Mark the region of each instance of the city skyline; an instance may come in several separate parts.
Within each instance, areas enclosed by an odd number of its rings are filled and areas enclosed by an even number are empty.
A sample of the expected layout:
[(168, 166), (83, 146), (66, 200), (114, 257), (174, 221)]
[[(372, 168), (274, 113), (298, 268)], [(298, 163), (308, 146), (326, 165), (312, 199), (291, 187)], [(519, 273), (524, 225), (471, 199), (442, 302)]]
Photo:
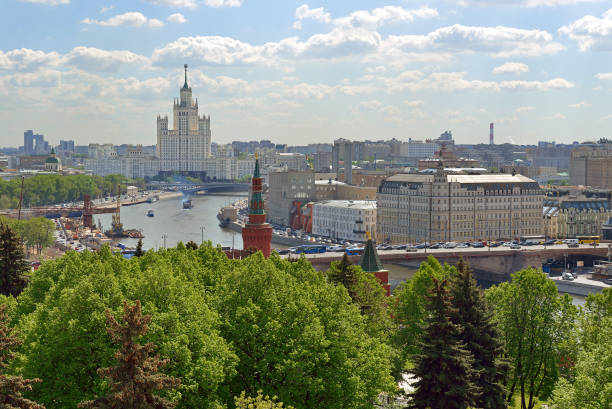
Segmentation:
[(156, 115), (170, 114), (167, 101), (175, 96), (183, 83), (183, 63), (190, 65), (190, 83), (199, 99), (200, 112), (211, 116), (212, 141), (220, 144), (236, 140), (270, 140), (287, 144), (328, 143), (339, 137), (360, 140), (436, 138), (444, 129), (452, 129), (457, 143), (488, 143), (489, 122), (495, 122), (495, 143), (535, 144), (538, 139), (566, 143), (609, 136), (612, 125), (612, 110), (604, 104), (611, 88), (612, 10), (607, 2), (582, 0), (507, 0), (494, 7), (481, 0), (435, 1), (272, 2), (245, 0), (151, 0), (132, 1), (8, 0), (2, 18), (0, 48), (0, 117), (5, 125), (0, 137), (0, 146), (20, 145), (24, 130), (33, 129), (55, 145), (60, 139), (74, 139), (77, 144), (130, 142), (149, 146), (156, 142)]

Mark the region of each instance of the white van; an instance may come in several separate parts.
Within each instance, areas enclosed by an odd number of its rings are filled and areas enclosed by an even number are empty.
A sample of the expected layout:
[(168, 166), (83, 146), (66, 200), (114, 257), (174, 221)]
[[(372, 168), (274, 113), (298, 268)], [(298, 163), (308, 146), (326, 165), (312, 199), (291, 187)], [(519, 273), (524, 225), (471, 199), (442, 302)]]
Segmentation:
[(565, 244), (569, 245), (570, 244), (579, 244), (579, 240), (577, 239), (568, 239), (564, 240)]

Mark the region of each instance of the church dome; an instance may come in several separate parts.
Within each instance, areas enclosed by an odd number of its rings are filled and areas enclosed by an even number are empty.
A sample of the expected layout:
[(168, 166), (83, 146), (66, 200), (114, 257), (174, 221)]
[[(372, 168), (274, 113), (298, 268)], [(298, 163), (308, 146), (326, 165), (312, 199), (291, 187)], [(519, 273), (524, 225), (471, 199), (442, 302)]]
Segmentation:
[(45, 163), (59, 163), (59, 159), (53, 156), (51, 156), (46, 159)]

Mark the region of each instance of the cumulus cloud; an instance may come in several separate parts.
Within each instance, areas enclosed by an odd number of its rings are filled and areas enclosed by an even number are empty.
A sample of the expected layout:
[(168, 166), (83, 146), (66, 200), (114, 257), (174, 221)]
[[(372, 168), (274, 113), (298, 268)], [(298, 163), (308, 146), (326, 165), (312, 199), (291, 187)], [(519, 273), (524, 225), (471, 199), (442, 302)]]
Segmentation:
[(194, 8), (198, 5), (196, 0), (144, 0), (153, 4), (167, 6), (177, 8)]
[(612, 72), (610, 73), (599, 73), (595, 75), (596, 78), (602, 80), (612, 80)]
[(310, 19), (321, 22), (325, 23), (329, 23), (331, 20), (330, 14), (325, 11), (323, 7), (312, 9), (306, 4), (303, 4), (296, 9), (295, 13), (295, 17), (297, 20)]
[(72, 65), (85, 70), (94, 71), (116, 71), (122, 64), (145, 63), (146, 57), (124, 50), (111, 51), (94, 48), (80, 46), (73, 49), (64, 57), (67, 64)]
[(13, 70), (17, 69), (22, 70), (27, 70), (36, 69), (41, 66), (58, 66), (62, 61), (62, 56), (56, 52), (44, 52), (44, 51), (21, 48), (4, 52), (0, 50), (0, 70)]
[(181, 24), (186, 23), (187, 21), (183, 14), (179, 13), (174, 13), (167, 17), (167, 21), (172, 23)]
[(612, 51), (612, 9), (608, 9), (600, 18), (591, 15), (587, 15), (559, 29), (559, 33), (567, 36), (578, 43), (579, 50), (584, 52), (589, 50), (608, 51)]
[(516, 109), (515, 112), (520, 113), (525, 113), (533, 111), (536, 109), (534, 106), (521, 106)]
[(478, 6), (482, 7), (493, 6), (497, 7), (501, 6), (522, 7), (534, 8), (535, 7), (552, 7), (584, 3), (599, 2), (603, 0), (494, 0), (496, 1), (488, 0), (455, 0), (456, 3), (464, 7), (473, 6)]
[(504, 74), (509, 73), (519, 75), (522, 73), (525, 73), (529, 71), (528, 65), (521, 63), (512, 62), (508, 62), (496, 67), (492, 71), (493, 74)]
[(415, 107), (420, 107), (424, 105), (424, 101), (420, 100), (407, 100), (403, 103), (410, 107), (417, 108)]
[(33, 3), (42, 4), (54, 6), (58, 5), (69, 4), (71, 0), (21, 0), (29, 3)]
[(581, 101), (581, 102), (574, 104), (567, 105), (570, 107), (573, 108), (584, 108), (592, 106), (593, 105), (584, 101)]
[(456, 24), (452, 26), (441, 27), (425, 35), (390, 35), (385, 41), (385, 48), (390, 49), (399, 49), (405, 52), (410, 52), (440, 49), (458, 52), (483, 52), (495, 57), (503, 58), (517, 56), (538, 56), (557, 53), (565, 48), (562, 45), (554, 41), (550, 33), (542, 30), (530, 30), (501, 26), (490, 27), (476, 26), (467, 26)]
[(243, 0), (205, 0), (205, 4), (210, 7), (220, 8), (223, 7), (240, 7), (242, 4)]
[(544, 117), (544, 119), (549, 120), (559, 120), (566, 119), (566, 117), (565, 115), (560, 113), (557, 113), (552, 115)]
[(101, 8), (100, 13), (105, 13), (114, 9), (116, 7), (113, 5), (109, 5), (111, 6), (106, 6)]
[(393, 116), (398, 116), (401, 112), (399, 109), (393, 106), (385, 104), (378, 100), (369, 100), (367, 101), (363, 101), (359, 103), (359, 109), (372, 111), (382, 113), (386, 115)]
[(98, 20), (87, 18), (81, 21), (84, 24), (91, 24), (109, 27), (125, 26), (134, 27), (143, 27), (158, 28), (164, 26), (163, 22), (157, 19), (152, 18), (150, 19), (139, 12), (128, 12), (123, 14), (117, 15), (106, 20)]

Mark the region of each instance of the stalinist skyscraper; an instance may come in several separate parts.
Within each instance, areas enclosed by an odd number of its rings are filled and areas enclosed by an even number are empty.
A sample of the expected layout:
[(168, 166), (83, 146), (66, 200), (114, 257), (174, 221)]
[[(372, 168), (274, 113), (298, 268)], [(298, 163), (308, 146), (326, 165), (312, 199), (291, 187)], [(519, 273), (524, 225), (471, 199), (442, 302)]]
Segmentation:
[(210, 157), (211, 143), (210, 116), (203, 115), (201, 118), (198, 113), (198, 102), (192, 98), (192, 89), (188, 86), (187, 75), (187, 64), (185, 64), (185, 81), (180, 91), (180, 99), (175, 99), (173, 109), (173, 129), (169, 129), (168, 122), (168, 116), (157, 116), (157, 153), (160, 159), (160, 171), (200, 172), (204, 171), (204, 161)]

